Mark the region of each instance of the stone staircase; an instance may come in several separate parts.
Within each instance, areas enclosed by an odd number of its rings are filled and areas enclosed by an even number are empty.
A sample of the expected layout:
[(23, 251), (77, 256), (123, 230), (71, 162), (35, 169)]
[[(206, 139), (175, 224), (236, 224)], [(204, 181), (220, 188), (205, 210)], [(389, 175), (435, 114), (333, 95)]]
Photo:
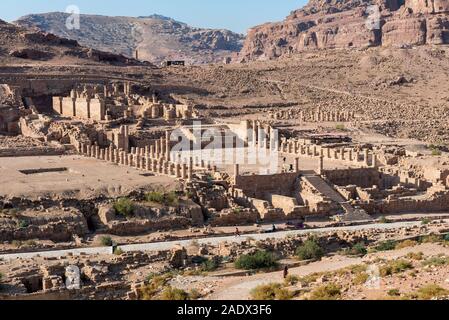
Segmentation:
[(337, 204), (344, 210), (345, 214), (338, 218), (342, 221), (353, 221), (372, 220), (371, 216), (370, 216), (362, 209), (355, 208), (347, 201), (343, 197), (336, 189), (319, 175), (315, 174), (308, 173), (302, 177), (319, 192), (326, 197), (330, 199)]

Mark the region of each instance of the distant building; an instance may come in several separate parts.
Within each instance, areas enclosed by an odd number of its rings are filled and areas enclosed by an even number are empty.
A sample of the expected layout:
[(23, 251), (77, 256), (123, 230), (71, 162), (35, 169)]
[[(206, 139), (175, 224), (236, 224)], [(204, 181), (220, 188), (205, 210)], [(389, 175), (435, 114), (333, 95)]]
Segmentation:
[(183, 60), (170, 60), (163, 62), (163, 66), (169, 67), (170, 66), (185, 66), (185, 61)]

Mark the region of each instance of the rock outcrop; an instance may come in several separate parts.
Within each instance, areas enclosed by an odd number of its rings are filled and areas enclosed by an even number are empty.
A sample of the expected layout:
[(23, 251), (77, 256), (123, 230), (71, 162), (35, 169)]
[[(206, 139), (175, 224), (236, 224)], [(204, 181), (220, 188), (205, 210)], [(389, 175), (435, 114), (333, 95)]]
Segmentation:
[[(11, 24), (0, 20), (0, 57), (6, 62), (29, 60), (37, 61), (42, 60), (51, 60), (56, 61), (64, 58), (66, 63), (71, 60), (78, 63), (84, 60), (88, 63), (96, 62), (116, 65), (120, 66), (127, 65), (142, 65), (145, 64), (136, 60), (119, 54), (115, 54), (85, 47), (79, 44), (77, 41), (57, 36), (53, 34)], [(148, 62), (144, 65), (150, 65)]]
[(421, 0), (312, 0), (303, 8), (292, 12), (283, 22), (269, 23), (250, 29), (244, 46), (239, 56), (239, 60), (243, 61), (272, 59), (294, 53), (317, 49), (331, 49), (364, 48), (378, 46), (406, 47), (429, 44), (434, 45), (449, 44), (449, 0), (425, 1)]

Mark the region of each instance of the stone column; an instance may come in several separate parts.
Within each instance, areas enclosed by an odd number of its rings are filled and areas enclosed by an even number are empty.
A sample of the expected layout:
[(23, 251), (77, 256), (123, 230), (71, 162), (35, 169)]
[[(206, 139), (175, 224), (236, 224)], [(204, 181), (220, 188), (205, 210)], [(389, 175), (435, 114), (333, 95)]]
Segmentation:
[(176, 176), (177, 178), (181, 178), (182, 177), (181, 170), (181, 166), (178, 162), (176, 165), (175, 171), (176, 169)]
[(318, 169), (317, 173), (320, 175), (322, 175), (324, 171), (324, 157), (322, 156), (319, 157)]
[(240, 175), (240, 171), (239, 164), (235, 164), (234, 167), (234, 173), (235, 177), (238, 177)]
[(369, 167), (369, 149), (364, 149), (364, 163), (366, 167)]
[(166, 145), (165, 147), (166, 151), (165, 149), (166, 155), (166, 161), (170, 161), (171, 157), (170, 156), (170, 135), (169, 131), (166, 131), (165, 134), (165, 141)]
[(254, 120), (253, 123), (253, 127), (252, 142), (253, 146), (256, 146), (257, 145), (257, 141), (258, 127), (257, 121)]
[(299, 158), (295, 158), (295, 172), (299, 172)]
[(345, 155), (345, 148), (342, 148), (341, 151), (341, 160), (345, 161), (346, 160)]
[(152, 159), (151, 164), (152, 164), (152, 168), (151, 171), (155, 173), (157, 173), (157, 161), (156, 159)]

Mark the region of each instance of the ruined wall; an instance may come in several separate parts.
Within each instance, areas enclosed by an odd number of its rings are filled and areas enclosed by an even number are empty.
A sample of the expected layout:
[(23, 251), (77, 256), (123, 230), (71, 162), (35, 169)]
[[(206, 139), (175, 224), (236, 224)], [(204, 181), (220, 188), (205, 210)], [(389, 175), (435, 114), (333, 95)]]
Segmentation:
[(94, 120), (100, 121), (105, 119), (105, 105), (103, 101), (99, 99), (91, 99), (90, 102), (90, 118)]
[(256, 175), (240, 176), (236, 177), (235, 187), (242, 190), (249, 197), (263, 199), (267, 193), (282, 195), (291, 195), (293, 191), (295, 186), (295, 182), (301, 174), (295, 172), (293, 173), (284, 173), (273, 175)]
[(347, 169), (325, 170), (324, 174), (329, 181), (336, 185), (341, 186), (355, 185), (359, 187), (366, 188), (370, 188), (376, 185), (380, 187), (382, 184), (382, 174), (378, 172), (378, 170), (374, 168), (358, 168), (354, 169)]

